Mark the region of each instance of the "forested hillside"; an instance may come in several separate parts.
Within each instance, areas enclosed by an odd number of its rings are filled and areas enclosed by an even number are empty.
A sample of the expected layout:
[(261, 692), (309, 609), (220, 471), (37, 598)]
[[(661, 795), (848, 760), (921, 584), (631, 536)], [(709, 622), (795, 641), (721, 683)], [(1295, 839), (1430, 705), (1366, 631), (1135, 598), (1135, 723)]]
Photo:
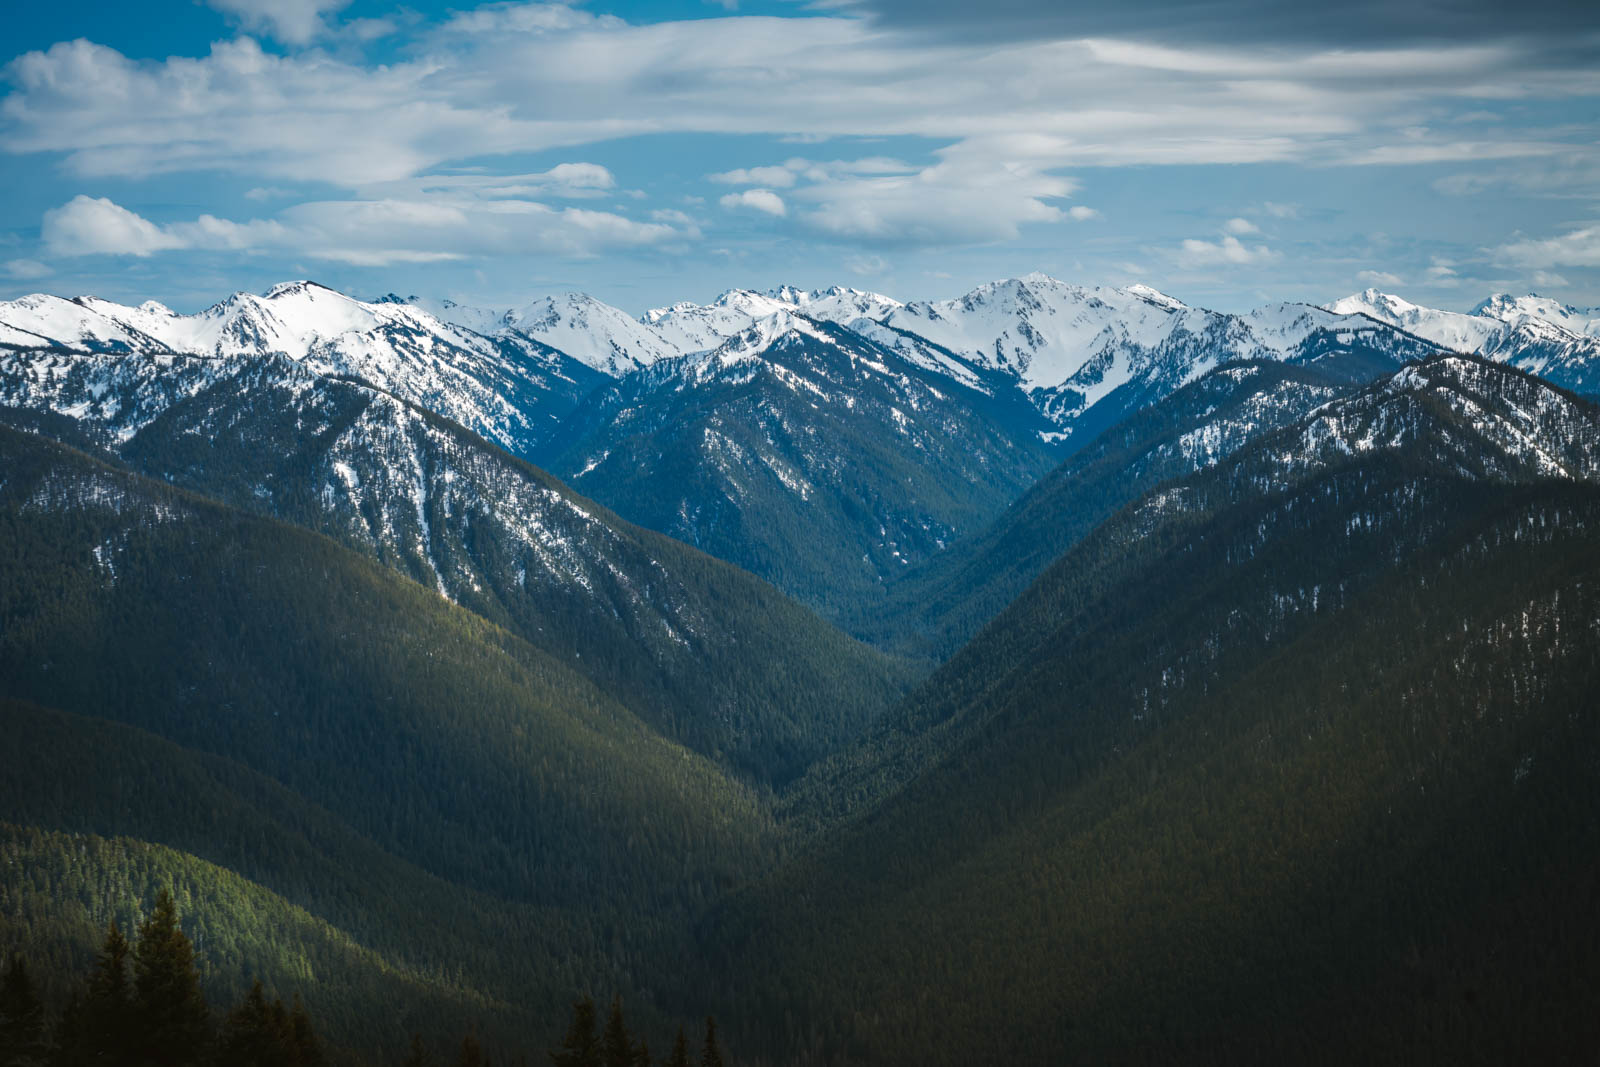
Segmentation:
[(759, 784), (783, 783), (863, 726), (899, 692), (904, 669), (846, 637), (763, 582), (676, 542), (627, 523), (543, 473), (454, 424), (366, 384), (320, 376), (281, 356), (216, 367), (184, 394), (145, 401), (137, 428), (126, 428), (116, 416), (51, 419), (58, 395), (36, 383), (21, 396), (37, 406), (8, 416), (80, 443), (90, 434), (139, 472), (322, 532), (435, 590), (567, 663), (658, 730)]
[(849, 625), (867, 640), (943, 662), (1017, 596), (1048, 565), (1117, 510), (1162, 483), (1217, 463), (1253, 438), (1299, 419), (1314, 407), (1354, 389), (1346, 375), (1327, 365), (1305, 367), (1276, 362), (1242, 362), (1221, 367), (1111, 428), (1047, 474), (986, 529), (893, 582), (884, 601), (864, 604)]
[[(1232, 460), (1145, 497), (1076, 546), (856, 749), (825, 764), (791, 798), (790, 820), (812, 830), (833, 826), (804, 856), (721, 912), (723, 1004), (781, 1047), (847, 1047), (868, 1062), (1128, 1062), (1568, 1060), (1596, 1047), (1592, 1012), (1600, 928), (1589, 919), (1600, 825), (1589, 805), (1600, 739), (1588, 692), (1600, 662), (1595, 595), (1596, 410), (1530, 379), (1467, 360), (1430, 363), (1259, 441)], [(1530, 412), (1563, 442), (1554, 453), (1527, 455), (1516, 445)]]
[[(759, 797), (707, 760), (665, 739), (569, 668), (519, 638), (321, 537), (285, 524), (252, 517), (138, 478), (37, 437), (1, 430), (0, 536), (11, 549), (0, 568), (5, 611), (0, 666), (9, 693), (59, 711), (7, 704), (8, 731), (22, 744), (7, 749), (7, 816), (43, 829), (132, 834), (235, 869), (340, 928), (425, 983), (418, 995), (434, 1009), (458, 986), (500, 1004), (525, 1004), (548, 1017), (587, 981), (640, 982), (657, 962), (672, 960), (684, 921), (726, 888), (773, 861), (778, 846)], [(36, 895), (22, 928), (30, 942), (72, 918)], [(358, 1012), (332, 971), (306, 988)], [(103, 881), (92, 863), (72, 875)], [(131, 907), (113, 893), (98, 908)], [(359, 996), (381, 995), (367, 980)]]

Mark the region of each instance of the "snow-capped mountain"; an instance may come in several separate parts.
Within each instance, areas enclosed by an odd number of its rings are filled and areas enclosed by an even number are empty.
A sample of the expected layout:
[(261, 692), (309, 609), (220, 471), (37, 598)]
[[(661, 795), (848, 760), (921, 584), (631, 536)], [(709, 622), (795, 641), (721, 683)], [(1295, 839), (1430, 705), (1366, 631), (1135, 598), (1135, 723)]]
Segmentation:
[[(152, 301), (133, 308), (88, 296), (70, 300), (38, 295), (0, 305), (0, 340), (17, 347), (0, 354), (0, 371), (13, 395), (24, 386), (51, 391), (79, 389), (83, 403), (99, 404), (128, 390), (191, 388), (237, 359), (281, 353), (316, 374), (356, 377), (456, 421), (515, 453), (526, 454), (550, 423), (596, 385), (600, 375), (551, 347), (525, 337), (487, 337), (400, 302), (362, 302), (309, 281), (279, 284), (261, 295), (240, 292), (197, 314), (183, 315)], [(18, 352), (29, 346), (44, 346), (89, 357), (84, 360)], [(136, 431), (142, 406), (122, 411), (117, 432)], [(188, 360), (173, 361), (168, 355), (195, 357), (215, 363), (211, 372)], [(186, 386), (172, 380), (173, 367)]]
[(1303, 304), (1270, 305), (1242, 317), (1193, 307), (1144, 285), (1115, 288), (1073, 286), (1039, 273), (988, 284), (954, 300), (908, 304), (888, 314), (883, 324), (921, 336), (984, 367), (1011, 374), (1050, 420), (1079, 440), (1225, 362), (1241, 359), (1274, 359), (1299, 362), (1359, 354), (1395, 365), (1428, 354), (1430, 348), (1362, 315), (1341, 315)]
[(879, 294), (839, 286), (807, 291), (788, 285), (761, 292), (744, 289), (729, 289), (708, 305), (685, 302), (646, 311), (640, 320), (685, 353), (711, 350), (765, 317), (784, 311), (799, 311), (812, 319), (846, 325), (857, 319), (879, 321), (901, 306), (900, 302)]
[[(18, 347), (38, 347), (49, 346), (84, 352), (154, 351), (164, 347), (160, 341), (86, 308), (82, 299), (74, 301), (46, 294), (32, 294), (11, 302), (0, 302), (0, 344)], [(150, 302), (126, 311), (154, 316), (169, 311), (158, 303)]]
[(870, 641), (915, 655), (943, 658), (954, 652), (1028, 586), (1047, 566), (1111, 515), (1157, 486), (1221, 463), (1254, 439), (1296, 421), (1326, 403), (1358, 391), (1361, 386), (1317, 366), (1260, 360), (1222, 366), (1116, 424), (1048, 473), (981, 532), (893, 582), (883, 606), (856, 632)]
[(1600, 337), (1600, 308), (1579, 309), (1552, 299), (1531, 294), (1521, 297), (1514, 297), (1507, 294), (1494, 294), (1479, 304), (1473, 311), (1474, 315), (1496, 318), (1506, 322), (1515, 322), (1528, 317), (1537, 318), (1579, 336)]
[(1499, 322), (1488, 317), (1437, 310), (1413, 304), (1397, 296), (1370, 287), (1361, 293), (1345, 297), (1327, 304), (1327, 309), (1338, 314), (1361, 314), (1395, 325), (1453, 351), (1476, 352), (1499, 328)]
[(1585, 394), (1600, 393), (1600, 319), (1593, 312), (1576, 309), (1537, 296), (1515, 297), (1497, 293), (1481, 303), (1470, 314), (1423, 307), (1373, 288), (1328, 304), (1329, 310), (1347, 314), (1363, 314), (1397, 326), (1454, 351), (1474, 353), (1539, 375), (1563, 387)]
[(443, 320), (491, 337), (529, 339), (558, 350), (613, 378), (646, 367), (658, 360), (682, 354), (682, 348), (627, 313), (583, 293), (570, 292), (541, 298), (505, 311), (416, 297), (392, 298), (426, 310)]
[[(665, 733), (706, 753), (718, 753), (742, 769), (789, 767), (827, 734), (847, 736), (886, 695), (835, 694), (838, 705), (820, 719), (791, 712), (842, 658), (874, 669), (875, 657), (761, 581), (621, 519), (550, 476), (410, 401), (361, 381), (324, 375), (285, 355), (210, 357), (135, 354), (79, 356), (55, 350), (31, 350), (6, 357), (44, 360), (26, 365), (27, 379), (0, 375), (0, 405), (71, 421), (74, 433), (0, 409), (3, 420), (70, 440), (99, 442), (133, 471), (331, 536), (574, 665)], [(762, 647), (761, 660), (776, 664), (779, 649), (805, 647), (813, 681), (790, 691), (726, 666)], [(80, 366), (126, 374), (86, 382)], [(822, 731), (813, 738), (791, 733), (803, 719)], [(721, 713), (726, 707), (746, 709), (735, 721)]]
[(509, 331), (537, 339), (615, 377), (650, 365), (660, 360), (681, 354), (682, 349), (616, 308), (583, 294), (571, 293), (542, 299), (508, 312), (504, 320)]
[[(786, 308), (761, 318), (710, 351), (667, 360), (610, 384), (587, 399), (567, 422), (570, 443), (549, 465), (576, 487), (640, 522), (745, 567), (835, 616), (885, 580), (986, 521), (1053, 463), (1040, 438), (1047, 425), (1016, 390), (976, 388), (905, 357), (847, 328)], [(962, 368), (982, 384), (980, 371)]]

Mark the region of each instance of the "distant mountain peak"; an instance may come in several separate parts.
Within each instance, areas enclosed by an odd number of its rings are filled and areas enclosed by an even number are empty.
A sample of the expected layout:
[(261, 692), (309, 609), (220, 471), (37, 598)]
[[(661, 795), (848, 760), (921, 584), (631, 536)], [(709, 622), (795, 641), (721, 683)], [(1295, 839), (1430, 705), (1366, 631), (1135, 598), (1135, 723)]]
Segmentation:
[(1126, 287), (1124, 291), (1130, 294), (1144, 299), (1153, 304), (1175, 310), (1187, 309), (1188, 305), (1181, 301), (1150, 286), (1139, 283), (1135, 283)]
[(348, 300), (354, 299), (329, 287), (307, 279), (301, 279), (277, 283), (269, 288), (262, 296), (267, 300), (275, 300), (288, 296), (315, 291), (321, 291)]

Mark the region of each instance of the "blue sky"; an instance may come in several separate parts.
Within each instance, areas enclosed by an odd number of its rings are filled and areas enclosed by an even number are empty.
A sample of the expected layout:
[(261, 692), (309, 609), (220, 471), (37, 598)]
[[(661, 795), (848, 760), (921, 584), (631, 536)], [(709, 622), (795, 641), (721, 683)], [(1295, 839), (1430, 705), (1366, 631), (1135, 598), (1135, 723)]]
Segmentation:
[(1465, 309), (1493, 291), (1536, 291), (1584, 306), (1600, 305), (1600, 22), (1591, 5), (1535, 0), (1514, 10), (1477, 0), (1330, 6), (1142, 0), (1093, 7), (1035, 0), (870, 0), (394, 5), (371, 0), (155, 0), (137, 5), (28, 5), (10, 14), (0, 110), (0, 299), (40, 290), (200, 308), (231, 291), (306, 276), (362, 296), (396, 290), (504, 307), (556, 290), (583, 289), (631, 311), (741, 286), (853, 284), (908, 299), (952, 296), (986, 280), (1040, 270), (1083, 284), (1147, 282), (1193, 303), (1238, 310), (1271, 299), (1328, 300), (1371, 284), (1430, 305)]

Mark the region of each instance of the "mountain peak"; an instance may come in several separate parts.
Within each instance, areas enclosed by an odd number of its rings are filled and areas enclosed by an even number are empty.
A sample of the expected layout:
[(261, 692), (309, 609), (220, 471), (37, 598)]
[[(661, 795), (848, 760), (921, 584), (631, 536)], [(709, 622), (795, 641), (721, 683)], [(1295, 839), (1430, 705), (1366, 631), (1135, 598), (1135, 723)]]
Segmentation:
[(725, 360), (760, 356), (786, 337), (797, 336), (832, 342), (832, 338), (812, 319), (797, 310), (785, 308), (759, 318), (744, 330), (734, 335), (710, 353), (711, 357)]
[(348, 299), (353, 299), (326, 286), (310, 280), (303, 279), (281, 282), (270, 287), (262, 296), (265, 300), (275, 300), (285, 297), (318, 290)]
[(1124, 291), (1131, 295), (1138, 297), (1153, 304), (1173, 310), (1180, 310), (1188, 308), (1183, 302), (1152, 287), (1141, 283), (1136, 283), (1126, 287)]
[(1475, 307), (1471, 314), (1501, 321), (1513, 325), (1533, 319), (1579, 336), (1600, 337), (1600, 319), (1593, 310), (1582, 310), (1553, 299), (1530, 293), (1525, 296), (1515, 297), (1505, 293), (1498, 293), (1490, 296)]

